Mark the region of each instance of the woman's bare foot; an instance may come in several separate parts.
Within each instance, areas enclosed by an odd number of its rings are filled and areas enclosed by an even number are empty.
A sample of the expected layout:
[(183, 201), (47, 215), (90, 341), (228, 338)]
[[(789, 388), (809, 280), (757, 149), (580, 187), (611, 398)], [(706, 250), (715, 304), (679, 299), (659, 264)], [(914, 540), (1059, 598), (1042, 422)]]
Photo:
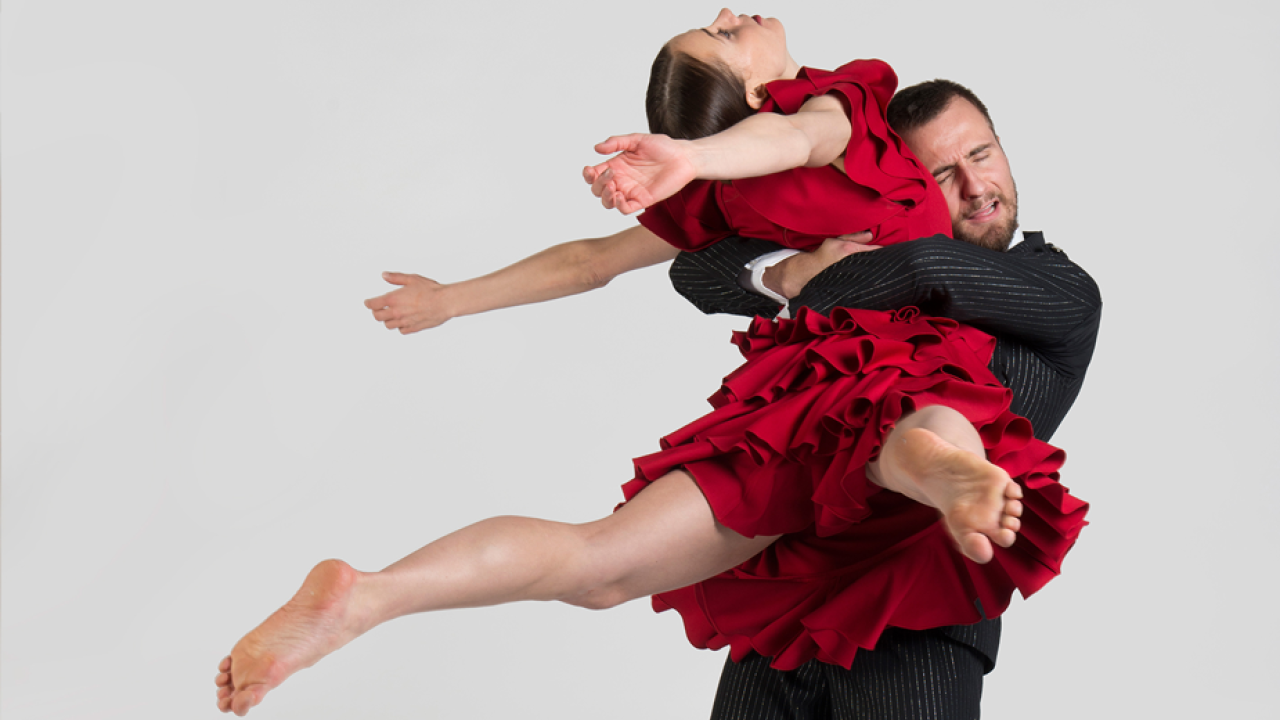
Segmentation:
[(315, 566), (293, 598), (255, 629), (241, 639), (219, 666), (217, 703), (220, 710), (242, 716), (259, 703), (265, 695), (294, 673), (313, 665), (325, 656), (346, 644), (366, 630), (353, 606), (353, 589), (361, 574), (340, 560), (326, 560)]
[(915, 483), (915, 491), (903, 493), (940, 510), (947, 529), (965, 556), (978, 563), (988, 563), (993, 557), (992, 543), (1007, 548), (1015, 542), (1020, 523), (1022, 490), (1005, 471), (981, 457), (948, 442), (929, 430), (922, 428), (911, 428), (901, 434), (901, 453), (898, 457), (899, 469)]

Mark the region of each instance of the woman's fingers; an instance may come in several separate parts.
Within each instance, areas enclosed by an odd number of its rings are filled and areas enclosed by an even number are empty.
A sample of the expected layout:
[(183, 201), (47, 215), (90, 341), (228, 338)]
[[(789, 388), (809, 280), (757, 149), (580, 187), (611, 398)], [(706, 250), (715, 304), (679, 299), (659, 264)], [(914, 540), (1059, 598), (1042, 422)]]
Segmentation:
[(592, 184), (592, 192), (597, 197), (603, 197), (607, 194), (617, 189), (614, 186), (614, 175), (611, 169), (606, 165), (597, 166), (603, 168)]
[(629, 134), (620, 136), (613, 136), (593, 147), (598, 154), (613, 154), (635, 149), (638, 145), (642, 137), (646, 137), (642, 134)]

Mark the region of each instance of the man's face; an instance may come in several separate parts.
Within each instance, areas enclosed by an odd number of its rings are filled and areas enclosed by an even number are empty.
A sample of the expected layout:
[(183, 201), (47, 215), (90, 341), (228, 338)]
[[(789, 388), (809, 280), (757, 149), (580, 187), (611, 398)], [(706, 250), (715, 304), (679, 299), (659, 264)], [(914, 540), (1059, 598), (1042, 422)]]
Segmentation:
[(1007, 249), (1017, 225), (1017, 193), (1008, 162), (997, 137), (984, 116), (974, 105), (962, 98), (955, 98), (940, 115), (930, 122), (903, 135), (903, 139), (922, 164), (931, 172), (946, 198), (952, 219), (954, 237), (976, 245), (1002, 251)]

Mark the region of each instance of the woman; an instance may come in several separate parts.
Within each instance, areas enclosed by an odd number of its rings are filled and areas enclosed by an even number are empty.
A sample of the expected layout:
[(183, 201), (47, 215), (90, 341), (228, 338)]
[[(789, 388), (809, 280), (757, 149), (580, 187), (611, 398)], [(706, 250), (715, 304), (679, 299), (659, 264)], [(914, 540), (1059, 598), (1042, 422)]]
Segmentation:
[[(380, 623), (408, 613), (530, 599), (554, 599), (587, 607), (609, 607), (642, 595), (678, 590), (655, 600), (684, 608), (724, 601), (723, 584), (778, 581), (778, 570), (804, 566), (806, 573), (834, 558), (844, 558), (845, 604), (831, 605), (809, 592), (800, 604), (800, 617), (752, 616), (742, 634), (708, 641), (765, 651), (784, 634), (778, 662), (798, 664), (812, 657), (848, 664), (856, 647), (869, 647), (885, 624), (973, 622), (972, 598), (986, 599), (989, 610), (1001, 611), (1015, 583), (1028, 593), (1046, 578), (1024, 573), (1027, 583), (1009, 581), (1025, 562), (1055, 563), (1066, 547), (1051, 549), (1044, 558), (1000, 558), (999, 571), (989, 577), (951, 556), (949, 538), (979, 564), (1013, 543), (1020, 525), (1022, 487), (984, 457), (984, 441), (964, 414), (937, 401), (966, 401), (984, 415), (987, 440), (1047, 473), (1057, 466), (1056, 450), (1030, 444), (1027, 431), (999, 402), (1008, 391), (971, 381), (967, 374), (986, 370), (974, 349), (990, 339), (945, 321), (848, 314), (830, 320), (810, 315), (772, 339), (762, 327), (742, 340), (750, 359), (742, 372), (727, 379), (719, 411), (680, 432), (667, 451), (637, 461), (638, 477), (628, 488), (629, 501), (617, 512), (596, 522), (575, 526), (524, 518), (496, 518), (478, 523), (428, 545), (379, 573), (359, 573), (336, 559), (316, 565), (293, 600), (239, 642), (219, 669), (219, 707), (242, 715), (285, 678)], [(610, 238), (556, 248), (451, 292), (443, 286), (424, 285), (444, 304), (438, 318), (569, 294), (619, 271), (670, 258), (675, 250), (641, 226)], [(842, 105), (824, 95), (804, 102), (784, 128), (772, 119), (736, 126), (699, 147), (714, 149), (738, 143), (735, 134), (799, 130), (806, 160), (771, 155), (763, 172), (839, 161), (853, 132), (834, 129), (833, 116), (850, 125)], [(712, 26), (683, 34), (668, 45), (682, 55), (688, 38), (746, 37), (747, 41), (718, 59), (758, 97), (756, 80), (786, 78), (799, 68), (786, 53), (780, 23), (750, 18), (761, 35), (724, 12)], [(833, 432), (790, 432), (800, 445), (767, 436), (783, 405), (825, 428), (838, 415)], [(587, 173), (609, 206), (630, 203), (617, 171), (608, 175)], [(781, 478), (769, 487), (790, 496), (776, 503), (731, 476), (738, 472)], [(848, 633), (849, 599), (862, 594), (854, 586), (892, 589), (860, 609)], [(916, 387), (885, 392), (859, 383), (902, 385), (900, 359), (919, 366)], [(921, 603), (906, 596), (932, 587), (959, 600), (955, 603)], [(785, 578), (758, 595), (774, 592), (771, 608), (787, 601)], [(790, 533), (784, 553), (760, 554), (783, 532)], [(1056, 537), (1068, 546), (1079, 526), (1078, 513)], [(685, 614), (692, 636), (708, 632), (697, 614)], [(849, 324), (879, 328), (849, 342)], [(833, 623), (810, 632), (802, 623), (826, 615)], [(814, 349), (820, 361), (803, 366), (796, 357)], [(1058, 508), (1032, 507), (1037, 515), (1067, 515)], [(1045, 500), (1042, 488), (1030, 486), (1029, 502)], [(915, 574), (905, 583), (893, 579), (904, 566)], [(963, 366), (958, 375), (937, 374), (942, 367)], [(770, 365), (783, 366), (781, 375), (757, 372)], [(973, 392), (961, 398), (945, 390), (956, 386)], [(734, 437), (716, 432), (745, 422)], [(867, 480), (899, 493), (876, 493)], [(838, 411), (808, 412), (824, 402)], [(855, 352), (822, 354), (826, 346)], [(860, 398), (876, 397), (873, 413)], [(688, 585), (721, 573), (714, 583)], [(578, 257), (578, 269), (560, 261)], [(762, 344), (783, 350), (756, 352)], [(928, 182), (910, 182), (927, 193)], [(849, 403), (831, 403), (840, 392)]]

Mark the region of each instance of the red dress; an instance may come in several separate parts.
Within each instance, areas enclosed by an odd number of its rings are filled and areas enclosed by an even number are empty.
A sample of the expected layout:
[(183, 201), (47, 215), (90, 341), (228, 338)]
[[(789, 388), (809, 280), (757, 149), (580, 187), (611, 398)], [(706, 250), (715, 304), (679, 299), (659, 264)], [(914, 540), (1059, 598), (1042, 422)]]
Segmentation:
[[(783, 535), (753, 559), (708, 580), (653, 597), (654, 608), (678, 610), (695, 647), (730, 647), (735, 660), (753, 650), (772, 659), (775, 669), (792, 669), (813, 658), (849, 667), (858, 648), (872, 648), (886, 626), (921, 629), (976, 622), (1003, 613), (1015, 588), (1027, 597), (1060, 572), (1060, 562), (1084, 525), (1087, 506), (1057, 482), (1063, 452), (1032, 437), (1030, 422), (1009, 412), (1010, 393), (987, 368), (996, 342), (990, 336), (950, 320), (921, 316), (914, 308), (885, 312), (838, 308), (828, 317), (802, 308), (794, 320), (754, 320), (748, 331), (733, 334), (746, 360), (710, 399), (714, 411), (661, 440), (664, 450), (635, 460), (636, 477), (623, 488), (627, 500), (668, 471), (684, 468), (699, 485), (719, 522), (744, 536)], [(832, 91), (842, 97), (854, 125), (842, 172), (829, 167), (800, 169), (750, 180), (696, 183), (641, 215), (641, 223), (677, 247), (696, 250), (731, 234), (768, 239), (801, 249), (814, 247), (827, 237), (871, 229), (879, 245), (951, 231), (944, 197), (926, 171), (885, 123), (883, 110), (895, 90), (896, 76), (884, 62), (856, 61), (831, 72), (804, 69), (796, 80), (771, 83), (765, 111), (795, 112), (807, 98)], [(881, 441), (903, 414), (930, 404), (950, 405), (977, 427), (991, 461), (1006, 470), (1024, 489), (1024, 512), (1017, 542), (983, 566), (965, 559), (954, 547), (935, 510), (870, 483), (864, 465), (878, 456)]]
[(803, 68), (796, 80), (778, 81), (768, 84), (769, 98), (759, 112), (795, 113), (810, 97), (834, 92), (851, 114), (852, 131), (844, 159), (845, 172), (831, 166), (799, 168), (767, 176), (729, 181), (695, 181), (639, 217), (641, 224), (681, 250), (698, 250), (731, 235), (770, 240), (797, 249), (812, 250), (829, 237), (871, 229), (875, 244), (885, 245), (938, 234), (951, 235), (951, 222), (946, 202), (936, 183), (887, 124), (883, 112), (896, 88), (897, 78), (890, 66), (879, 60), (857, 60), (832, 72)]

